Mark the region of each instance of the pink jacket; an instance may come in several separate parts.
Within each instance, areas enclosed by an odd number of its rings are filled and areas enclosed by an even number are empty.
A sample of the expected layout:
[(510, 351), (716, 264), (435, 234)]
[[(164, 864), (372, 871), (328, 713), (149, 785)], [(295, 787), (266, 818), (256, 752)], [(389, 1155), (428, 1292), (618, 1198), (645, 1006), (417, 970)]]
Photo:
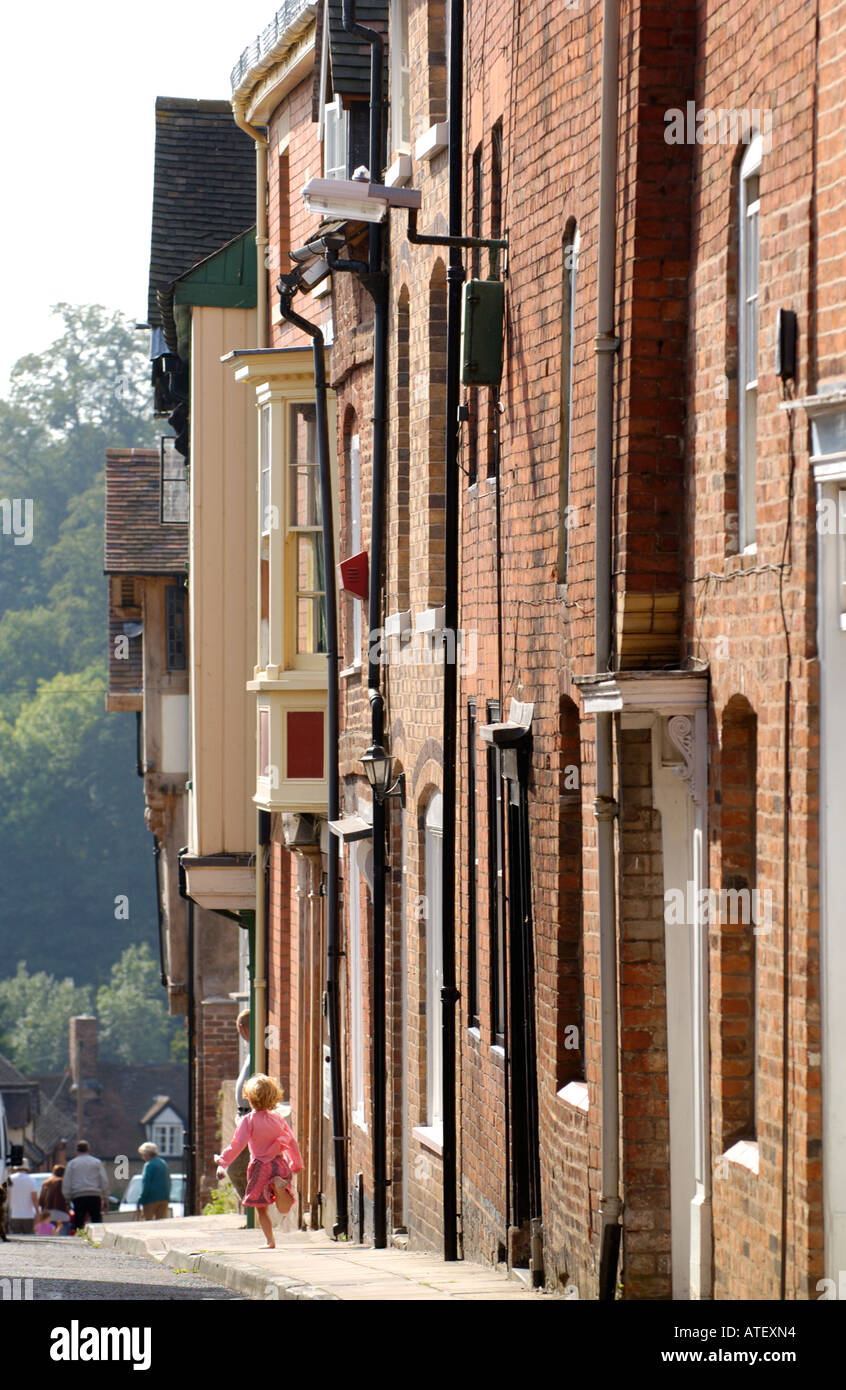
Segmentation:
[(304, 1166), (299, 1147), (291, 1128), (277, 1111), (252, 1111), (240, 1120), (230, 1143), (220, 1156), (218, 1161), (221, 1167), (227, 1167), (248, 1144), (251, 1159), (270, 1160), (282, 1152), (293, 1174), (301, 1171)]

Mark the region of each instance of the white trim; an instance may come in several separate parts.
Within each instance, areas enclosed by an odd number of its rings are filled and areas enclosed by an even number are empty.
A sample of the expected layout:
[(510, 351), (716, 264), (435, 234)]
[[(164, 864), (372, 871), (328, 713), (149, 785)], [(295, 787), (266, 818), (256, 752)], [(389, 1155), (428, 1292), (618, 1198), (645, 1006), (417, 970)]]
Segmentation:
[(442, 606), (421, 611), (416, 615), (415, 630), (421, 633), (429, 633), (443, 630), (444, 626), (445, 608)]
[(678, 713), (705, 708), (707, 704), (708, 678), (700, 673), (680, 673), (674, 677), (660, 673), (653, 676), (640, 676), (628, 678), (623, 674), (612, 676), (590, 684), (577, 682), (581, 691), (583, 713), (591, 714), (632, 710)]
[(449, 122), (441, 122), (433, 125), (416, 140), (414, 147), (414, 156), (417, 161), (429, 161), (448, 147), (449, 139)]
[(742, 1167), (757, 1176), (759, 1172), (759, 1165), (760, 1159), (758, 1142), (741, 1140), (736, 1143), (722, 1155), (722, 1159)]
[(415, 1126), (412, 1131), (413, 1136), (426, 1148), (442, 1157), (443, 1149), (443, 1125), (440, 1121), (434, 1124), (426, 1126)]
[(426, 1110), (429, 1126), (433, 1131), (442, 1127), (444, 1075), (440, 1030), (441, 1001), (440, 996), (443, 983), (443, 935), (441, 911), (441, 886), (443, 871), (443, 795), (435, 790), (430, 798), (425, 817), (424, 854), (424, 890), (427, 909), (425, 937), (426, 955)]
[(572, 1081), (556, 1092), (557, 1097), (566, 1105), (585, 1114), (589, 1112), (589, 1094), (587, 1084), (579, 1081)]
[(384, 183), (386, 187), (406, 186), (412, 179), (412, 163), (410, 155), (400, 152), (386, 171), (384, 177)]

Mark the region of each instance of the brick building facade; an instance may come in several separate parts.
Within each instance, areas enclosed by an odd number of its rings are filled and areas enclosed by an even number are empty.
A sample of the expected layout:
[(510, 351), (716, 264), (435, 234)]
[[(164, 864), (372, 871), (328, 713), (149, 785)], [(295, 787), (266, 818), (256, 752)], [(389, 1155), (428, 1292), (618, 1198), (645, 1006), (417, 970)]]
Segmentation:
[[(422, 1249), (444, 1245), (444, 1094), (455, 1095), (459, 1254), (509, 1265), (550, 1288), (631, 1298), (808, 1299), (841, 1248), (842, 1177), (835, 1139), (824, 1139), (821, 1076), (841, 1035), (820, 1011), (820, 994), (837, 988), (836, 875), (818, 833), (821, 751), (817, 576), (818, 548), (814, 486), (836, 488), (832, 448), (808, 440), (807, 420), (833, 420), (844, 389), (839, 193), (844, 174), (830, 74), (845, 55), (835, 6), (766, 15), (748, 0), (710, 10), (694, 3), (458, 6), (414, 0), (358, 4), (357, 19), (385, 37), (386, 127), (375, 183), (420, 190), (419, 231), (444, 238), (449, 223), (449, 29), (463, 14), (461, 156), (464, 235), (509, 239), (493, 271), (505, 284), (504, 369), (500, 385), (460, 388), (460, 641), (442, 631), (447, 565), (448, 248), (414, 242), (403, 209), (388, 212), (381, 244), (387, 291), (385, 552), (375, 556), (371, 541), (377, 314), (367, 272), (369, 228), (332, 210), (321, 225), (300, 196), (310, 178), (348, 178), (367, 158), (368, 43), (344, 31), (342, 5), (284, 6), (270, 40), (236, 70), (236, 108), (266, 143), (268, 320), (242, 374), (266, 402), (303, 371), (307, 336), (277, 309), (276, 281), (295, 251), (328, 231), (330, 255), (354, 261), (296, 299), (297, 312), (323, 328), (334, 415), (339, 559), (363, 550), (382, 576), (379, 633), (368, 633), (367, 605), (342, 593), (340, 634), (343, 1131), (350, 1233), (372, 1238), (379, 1197), (372, 1041), (376, 1025), (373, 800), (360, 760), (372, 737), (367, 642), (380, 641), (385, 743), (406, 795), (386, 801), (386, 1136), (388, 1231)], [(268, 1067), (282, 1078), (308, 1165), (300, 1185), (300, 1220), (331, 1227), (336, 1217), (325, 1010), (326, 807), (290, 791), (261, 801), (268, 809)], [(458, 660), (455, 1075), (445, 1073), (441, 1041), (443, 822), (443, 650)], [(832, 907), (821, 969), (820, 864)], [(467, 278), (488, 275), (487, 249), (463, 251)], [(611, 518), (611, 553), (604, 577), (596, 523)], [(828, 1087), (832, 1136), (843, 1123), (842, 1093)], [(611, 461), (608, 501), (596, 482), (602, 449)], [(620, 1257), (605, 1243), (620, 1201)], [(843, 812), (827, 801), (831, 846)], [(829, 657), (830, 700), (836, 698), (837, 653)]]

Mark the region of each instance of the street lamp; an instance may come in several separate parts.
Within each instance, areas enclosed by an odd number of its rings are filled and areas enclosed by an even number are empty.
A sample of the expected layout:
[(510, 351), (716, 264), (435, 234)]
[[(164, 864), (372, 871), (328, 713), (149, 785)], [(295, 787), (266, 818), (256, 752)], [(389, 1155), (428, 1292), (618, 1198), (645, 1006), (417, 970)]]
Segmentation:
[(405, 790), (405, 773), (400, 773), (393, 785), (389, 785), (391, 778), (393, 759), (380, 744), (371, 744), (360, 760), (364, 767), (365, 773), (376, 801), (381, 805), (387, 798), (396, 796), (404, 800)]

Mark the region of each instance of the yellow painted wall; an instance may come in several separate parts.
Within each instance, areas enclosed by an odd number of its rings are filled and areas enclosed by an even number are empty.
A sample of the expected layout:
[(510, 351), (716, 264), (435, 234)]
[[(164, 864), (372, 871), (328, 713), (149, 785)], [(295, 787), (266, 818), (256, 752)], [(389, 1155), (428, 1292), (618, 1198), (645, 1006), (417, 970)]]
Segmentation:
[(255, 343), (255, 311), (195, 306), (192, 314), (190, 608), (191, 632), (192, 793), (189, 836), (192, 855), (252, 852), (255, 844), (255, 698), (245, 687), (255, 665), (256, 619), (256, 514), (257, 458), (255, 403), (220, 360), (226, 352)]

